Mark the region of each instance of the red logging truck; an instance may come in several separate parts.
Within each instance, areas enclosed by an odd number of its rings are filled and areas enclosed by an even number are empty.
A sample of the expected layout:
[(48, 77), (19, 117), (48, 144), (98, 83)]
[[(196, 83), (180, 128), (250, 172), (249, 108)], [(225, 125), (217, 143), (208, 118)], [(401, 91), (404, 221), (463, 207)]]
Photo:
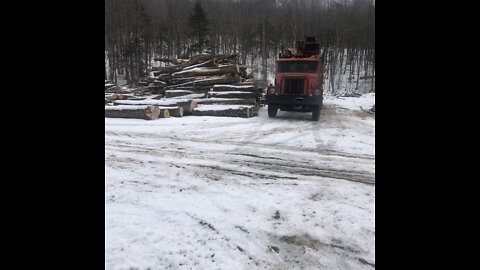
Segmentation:
[(323, 62), (320, 56), (320, 48), (319, 44), (314, 37), (307, 37), (304, 41), (297, 42), (296, 48), (289, 49), (280, 53), (276, 65), (275, 86), (270, 85), (267, 90), (267, 94), (266, 98), (268, 106), (268, 114), (271, 118), (276, 117), (278, 110), (285, 111), (289, 111), (312, 112), (312, 121), (318, 121), (320, 117), (320, 113), (323, 103)]

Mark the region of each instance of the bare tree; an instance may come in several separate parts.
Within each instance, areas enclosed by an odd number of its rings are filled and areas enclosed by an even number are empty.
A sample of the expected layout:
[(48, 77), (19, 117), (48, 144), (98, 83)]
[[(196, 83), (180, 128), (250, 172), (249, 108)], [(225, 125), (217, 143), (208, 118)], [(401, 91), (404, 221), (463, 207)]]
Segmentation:
[[(190, 56), (194, 51), (199, 52), (207, 48), (210, 53), (219, 53), (238, 52), (243, 63), (252, 63), (257, 62), (260, 66), (259, 72), (265, 84), (269, 72), (267, 63), (277, 55), (279, 50), (295, 46), (296, 41), (306, 35), (313, 35), (317, 36), (325, 53), (325, 61), (324, 75), (328, 84), (327, 88), (336, 93), (343, 91), (357, 91), (363, 82), (368, 82), (374, 92), (375, 60), (375, 6), (373, 0), (201, 0), (201, 4), (208, 27), (208, 46), (205, 42), (207, 35), (195, 33), (196, 38), (192, 39), (190, 33), (197, 23), (192, 23), (191, 16), (196, 4), (196, 0), (105, 0), (105, 77), (113, 81), (123, 78), (132, 83), (145, 75), (153, 57), (178, 58)], [(205, 23), (200, 23), (204, 31)], [(197, 49), (193, 45), (201, 43)], [(349, 86), (341, 86), (345, 82)]]

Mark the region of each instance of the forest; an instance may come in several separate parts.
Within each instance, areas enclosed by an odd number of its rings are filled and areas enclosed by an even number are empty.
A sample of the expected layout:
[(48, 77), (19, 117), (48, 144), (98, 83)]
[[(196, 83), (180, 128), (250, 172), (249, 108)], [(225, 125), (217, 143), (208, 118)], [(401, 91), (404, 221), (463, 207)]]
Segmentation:
[(149, 73), (151, 67), (158, 63), (153, 58), (176, 59), (184, 59), (200, 53), (218, 54), (223, 53), (239, 53), (238, 61), (251, 67), (262, 87), (268, 83), (269, 74), (273, 74), (276, 60), (280, 51), (295, 46), (296, 41), (308, 36), (316, 36), (321, 45), (324, 62), (324, 90), (334, 94), (344, 92), (357, 92), (368, 84), (368, 88), (361, 91), (375, 92), (375, 0), (199, 0), (105, 0), (105, 78), (114, 82), (121, 81), (133, 86)]

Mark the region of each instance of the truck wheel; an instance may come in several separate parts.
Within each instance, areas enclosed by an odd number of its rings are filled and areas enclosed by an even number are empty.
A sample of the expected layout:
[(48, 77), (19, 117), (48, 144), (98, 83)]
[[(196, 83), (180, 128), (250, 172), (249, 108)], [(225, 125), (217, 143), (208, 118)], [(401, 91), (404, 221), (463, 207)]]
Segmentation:
[(320, 117), (320, 113), (321, 107), (319, 104), (318, 106), (314, 106), (312, 112), (312, 121), (319, 121)]
[(272, 105), (268, 105), (268, 116), (271, 118), (275, 118), (277, 114), (278, 108), (276, 106)]

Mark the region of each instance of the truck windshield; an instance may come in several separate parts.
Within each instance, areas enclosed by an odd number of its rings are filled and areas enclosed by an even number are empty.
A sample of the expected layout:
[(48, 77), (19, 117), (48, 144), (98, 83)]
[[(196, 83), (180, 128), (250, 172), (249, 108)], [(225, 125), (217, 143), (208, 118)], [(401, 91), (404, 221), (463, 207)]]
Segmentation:
[(284, 62), (279, 62), (279, 71), (283, 73), (315, 73), (317, 70), (318, 63), (317, 62), (309, 61), (286, 61)]

